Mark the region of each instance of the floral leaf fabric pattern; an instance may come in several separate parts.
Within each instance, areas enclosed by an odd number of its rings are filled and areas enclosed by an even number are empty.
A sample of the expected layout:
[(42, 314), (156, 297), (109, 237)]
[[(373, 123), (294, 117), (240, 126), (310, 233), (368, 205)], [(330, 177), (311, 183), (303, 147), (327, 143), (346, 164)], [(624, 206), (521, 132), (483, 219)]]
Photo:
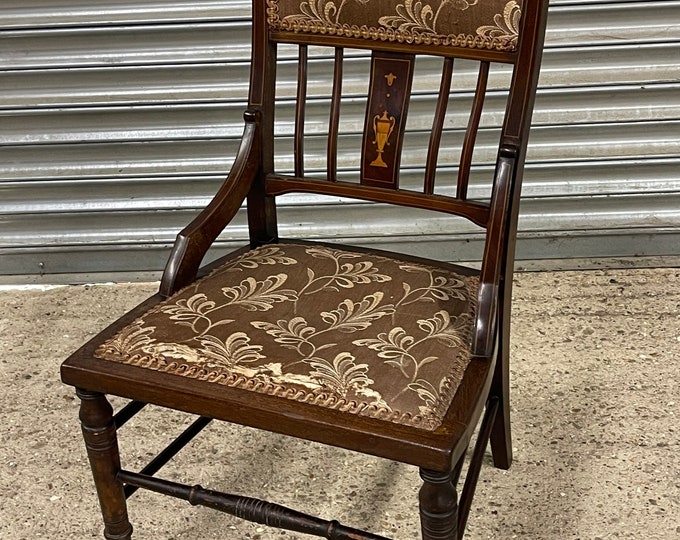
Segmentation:
[(253, 327), (264, 331), (275, 338), (275, 342), (280, 344), (284, 347), (298, 351), (299, 354), (304, 357), (314, 354), (316, 348), (308, 339), (316, 334), (316, 329), (308, 325), (307, 321), (302, 317), (296, 317), (289, 321), (280, 320), (275, 323), (263, 321), (254, 321), (250, 323)]
[[(463, 11), (469, 8), (478, 4), (480, 0), (447, 0), (457, 9)], [(447, 2), (443, 2), (444, 5)]]
[(347, 263), (342, 265), (339, 272), (335, 277), (335, 281), (339, 287), (350, 288), (355, 284), (365, 284), (373, 282), (381, 283), (390, 280), (389, 276), (378, 273), (377, 269), (373, 267), (373, 263), (362, 261), (355, 264), (351, 264)]
[(351, 390), (357, 391), (369, 387), (374, 381), (368, 378), (367, 374), (368, 370), (368, 364), (356, 364), (355, 359), (350, 353), (341, 353), (336, 356), (332, 363), (322, 359), (314, 359), (309, 364), (313, 371), (310, 372), (311, 377), (318, 378), (322, 385), (338, 393), (344, 399)]
[(133, 356), (136, 353), (142, 351), (156, 340), (151, 337), (155, 329), (154, 327), (145, 326), (144, 321), (140, 319), (135, 322), (113, 338), (106, 342), (104, 349), (109, 355), (117, 357)]
[(312, 268), (307, 268), (308, 283), (299, 293), (308, 295), (325, 290), (337, 291), (339, 286), (347, 289), (353, 288), (355, 284), (383, 283), (391, 280), (390, 276), (380, 273), (371, 261), (359, 261), (355, 263), (340, 262), (347, 259), (356, 259), (361, 255), (325, 248), (314, 247), (307, 250), (308, 254), (315, 258), (332, 260), (334, 264), (333, 272), (324, 273), (317, 276)]
[(398, 0), (392, 3), (364, 0), (266, 0), (269, 26), (276, 31), (333, 35), (382, 41), (392, 41), (408, 43), (514, 51), (516, 47), (523, 0)]
[(279, 274), (268, 277), (260, 282), (251, 277), (244, 280), (237, 286), (222, 288), (223, 295), (229, 299), (228, 303), (232, 305), (238, 305), (249, 311), (267, 311), (273, 308), (273, 304), (278, 302), (293, 301), (297, 298), (297, 294), (294, 290), (288, 289), (279, 289), (288, 278), (287, 274)]
[(235, 261), (234, 266), (243, 268), (254, 269), (262, 265), (268, 265), (270, 266), (278, 264), (288, 266), (296, 264), (296, 260), (284, 254), (280, 247), (276, 246), (264, 246), (261, 249), (247, 252)]
[(355, 303), (348, 299), (344, 300), (337, 309), (327, 312), (321, 312), (321, 318), (330, 325), (328, 329), (334, 329), (344, 333), (350, 333), (368, 328), (374, 320), (394, 313), (394, 308), (391, 304), (383, 306), (379, 306), (384, 296), (382, 292), (377, 292), (363, 298), (360, 302)]
[(95, 353), (98, 358), (182, 377), (190, 377), (227, 389), (232, 387), (421, 428), (434, 429), (439, 425), (458, 387), (470, 358), (470, 345), (477, 298), (478, 274), (448, 265), (431, 266), (419, 260), (414, 261), (329, 246), (291, 243), (267, 245), (235, 254), (213, 272), (148, 310), (143, 316), (100, 345)]
[(161, 312), (171, 315), (169, 320), (178, 321), (178, 324), (190, 326), (194, 331), (198, 332), (197, 326), (200, 321), (206, 321), (210, 325), (210, 320), (207, 314), (216, 306), (215, 302), (208, 300), (204, 294), (196, 294), (187, 299), (180, 299), (173, 305), (168, 305), (161, 308)]
[(333, 1), (316, 0), (302, 1), (299, 7), (304, 17), (298, 17), (298, 19), (306, 19), (309, 21), (324, 23), (335, 23), (338, 21), (333, 16), (338, 14), (338, 9)]
[[(379, 21), (382, 26), (393, 28), (404, 34), (413, 33), (424, 33), (435, 34), (439, 33), (439, 18), (441, 14), (447, 7), (462, 11), (478, 4), (479, 0), (441, 0), (438, 7), (435, 9), (434, 4), (429, 4), (420, 0), (405, 0), (403, 4), (397, 4), (396, 9), (397, 15), (387, 16), (380, 17)], [(442, 32), (446, 31), (445, 27)]]
[(433, 338), (438, 340), (450, 347), (463, 346), (464, 344), (461, 339), (463, 329), (470, 324), (469, 318), (466, 314), (459, 316), (453, 323), (448, 312), (441, 310), (435, 314), (432, 318), (417, 321), (419, 328), (428, 334), (428, 338)]
[(143, 353), (150, 356), (158, 359), (167, 364), (171, 364), (179, 361), (188, 364), (199, 364), (200, 358), (196, 350), (189, 346), (183, 344), (171, 343), (152, 343), (142, 348)]
[(519, 33), (519, 24), (521, 16), (521, 9), (519, 5), (516, 1), (510, 1), (506, 5), (502, 14), (496, 14), (494, 17), (494, 25), (485, 25), (478, 28), (477, 33), (482, 36), (492, 39), (498, 39), (503, 40), (516, 39)]
[(214, 336), (204, 336), (198, 339), (202, 346), (200, 351), (210, 363), (229, 367), (239, 363), (249, 363), (258, 361), (265, 358), (260, 352), (263, 346), (257, 345), (251, 345), (249, 336), (242, 332), (236, 332), (227, 337), (224, 341)]
[(397, 327), (388, 332), (379, 333), (377, 338), (355, 340), (354, 344), (365, 346), (378, 352), (378, 357), (386, 359), (393, 359), (402, 358), (409, 355), (409, 348), (413, 345), (415, 338), (407, 334), (403, 328)]
[(409, 384), (409, 390), (413, 391), (424, 403), (419, 407), (421, 411), (426, 412), (436, 405), (446, 390), (445, 386), (445, 381), (441, 381), (438, 389), (433, 386), (431, 382), (421, 379)]
[(401, 32), (407, 33), (412, 32), (418, 32), (435, 33), (434, 23), (435, 13), (432, 7), (419, 0), (405, 0), (405, 3), (396, 5), (396, 15), (390, 16), (384, 16), (379, 19), (380, 24), (387, 27), (394, 28)]
[(408, 282), (404, 282), (404, 295), (398, 304), (401, 305), (407, 305), (415, 302), (424, 301), (434, 302), (440, 300), (445, 300), (453, 299), (464, 300), (466, 297), (465, 284), (460, 278), (448, 276), (436, 275), (434, 270), (423, 266), (408, 264), (400, 267), (407, 272), (423, 272), (428, 276), (429, 282), (428, 286), (412, 289)]

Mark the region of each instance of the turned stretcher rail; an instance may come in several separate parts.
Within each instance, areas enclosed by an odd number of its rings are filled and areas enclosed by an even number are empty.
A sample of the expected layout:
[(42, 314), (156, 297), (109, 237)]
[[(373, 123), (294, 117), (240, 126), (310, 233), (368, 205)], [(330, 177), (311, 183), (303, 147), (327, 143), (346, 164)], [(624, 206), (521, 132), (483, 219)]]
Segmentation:
[(384, 537), (345, 526), (335, 521), (328, 521), (296, 511), (280, 505), (257, 499), (224, 493), (205, 489), (200, 486), (191, 486), (124, 470), (118, 472), (118, 479), (129, 486), (146, 489), (187, 501), (193, 505), (205, 506), (244, 519), (269, 526), (317, 536), (332, 540), (390, 540)]

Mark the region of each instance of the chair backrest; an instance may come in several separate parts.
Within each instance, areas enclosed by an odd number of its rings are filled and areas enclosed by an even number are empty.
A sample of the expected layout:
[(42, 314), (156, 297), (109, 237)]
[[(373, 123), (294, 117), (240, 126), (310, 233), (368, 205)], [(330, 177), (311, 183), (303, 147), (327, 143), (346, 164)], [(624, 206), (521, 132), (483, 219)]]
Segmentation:
[[(294, 143), (295, 166), (294, 177), (304, 178), (304, 132), (310, 46), (333, 47), (335, 56), (328, 134), (327, 181), (337, 181), (337, 152), (343, 77), (344, 53), (345, 49), (369, 49), (372, 53), (368, 96), (361, 154), (360, 185), (397, 189), (399, 179), (399, 164), (411, 92), (416, 54), (433, 55), (444, 58), (440, 90), (429, 142), (421, 202), (396, 200), (403, 203), (436, 208), (438, 199), (432, 199), (438, 152), (451, 91), (454, 58), (470, 59), (479, 62), (478, 79), (462, 149), (455, 196), (451, 200), (466, 201), (469, 172), (477, 133), (486, 95), (490, 63), (497, 62), (515, 66), (500, 145), (519, 154), (526, 141), (540, 58), (546, 0), (405, 0), (401, 2), (372, 0), (255, 0), (254, 5), (253, 54), (250, 108), (263, 110), (264, 142), (271, 141), (275, 119), (276, 65), (277, 45), (283, 43), (299, 44)], [(486, 223), (484, 213), (466, 205), (459, 207), (475, 221)], [(266, 174), (274, 174), (271, 145), (265, 149)], [(294, 189), (292, 185), (273, 180), (269, 192)], [(371, 199), (387, 195), (366, 189), (355, 193)], [(318, 184), (304, 189), (343, 191), (337, 187), (329, 188)], [(290, 50), (286, 50), (286, 62), (291, 63)]]
[[(252, 190), (248, 201), (251, 241), (258, 244), (276, 239), (275, 196), (292, 192), (310, 192), (429, 209), (462, 216), (487, 230), (482, 270), (481, 306), (498, 296), (498, 285), (512, 268), (520, 186), (541, 56), (548, 0), (253, 0), (253, 53), (249, 107), (258, 114), (261, 125), (261, 172), (258, 188)], [(408, 108), (413, 99), (414, 62), (424, 56), (442, 63), (441, 84), (427, 144), (419, 151), (424, 158), (422, 181), (416, 187), (399, 185), (399, 172)], [(362, 143), (356, 154), (361, 155), (358, 179), (353, 182), (338, 178), (337, 156), (344, 66), (356, 51), (370, 51), (371, 56)], [(490, 199), (483, 201), (467, 197), (470, 172), (492, 64), (508, 65), (511, 70)], [(323, 178), (305, 174), (305, 113), (308, 105), (310, 58), (318, 46), (329, 48), (334, 58), (326, 142), (327, 167)], [(478, 65), (468, 121), (461, 141), (457, 177), (449, 181), (448, 190), (435, 186), (440, 147), (452, 90), (454, 59)], [(276, 171), (274, 133), (276, 120), (277, 58), (279, 48), (285, 49), (285, 65), (297, 68), (297, 88), (293, 91), (295, 104), (292, 140), (294, 163), (284, 175)], [(477, 344), (478, 348), (491, 347), (487, 344)]]

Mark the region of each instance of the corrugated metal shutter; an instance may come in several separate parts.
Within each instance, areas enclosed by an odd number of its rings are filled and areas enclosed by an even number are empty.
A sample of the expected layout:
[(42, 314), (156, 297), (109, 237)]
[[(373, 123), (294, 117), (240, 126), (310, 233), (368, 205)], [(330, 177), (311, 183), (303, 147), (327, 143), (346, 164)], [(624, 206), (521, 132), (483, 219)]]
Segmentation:
[[(228, 169), (240, 135), (249, 68), (250, 0), (211, 1), (111, 0), (72, 0), (66, 7), (42, 0), (3, 0), (0, 13), (0, 275), (159, 271), (176, 233), (214, 193)], [(680, 231), (680, 1), (553, 1), (525, 180), (517, 256), (526, 263), (558, 259), (558, 267), (575, 267), (581, 260), (679, 255)], [(476, 259), (481, 237), (474, 228), (456, 227), (452, 234), (447, 218), (404, 219), (404, 210), (368, 209), (368, 205), (305, 196), (285, 197), (280, 219), (284, 234), (382, 245), (386, 248), (433, 255), (455, 251), (466, 260)], [(491, 98), (480, 149), (483, 173), (493, 157), (485, 154), (485, 140), (492, 141), (503, 100), (501, 95)], [(360, 72), (367, 61), (358, 54), (347, 68), (347, 106), (343, 109), (359, 122), (364, 112), (354, 102), (353, 70)], [(428, 111), (427, 76), (417, 78), (422, 93), (410, 114), (410, 124), (418, 128), (419, 110)], [(222, 237), (220, 247), (229, 248), (245, 238), (244, 220)], [(312, 133), (324, 122), (313, 106), (308, 113)], [(350, 170), (357, 160), (349, 151), (338, 161)], [(329, 65), (320, 58), (317, 64), (321, 75)], [(283, 120), (277, 129), (285, 136), (289, 125)], [(283, 80), (282, 97), (293, 88)], [(499, 69), (493, 76), (501, 80), (508, 74)], [(295, 78), (292, 64), (283, 78)], [(486, 180), (478, 181), (476, 189), (483, 193)], [(310, 161), (314, 165), (314, 141)]]

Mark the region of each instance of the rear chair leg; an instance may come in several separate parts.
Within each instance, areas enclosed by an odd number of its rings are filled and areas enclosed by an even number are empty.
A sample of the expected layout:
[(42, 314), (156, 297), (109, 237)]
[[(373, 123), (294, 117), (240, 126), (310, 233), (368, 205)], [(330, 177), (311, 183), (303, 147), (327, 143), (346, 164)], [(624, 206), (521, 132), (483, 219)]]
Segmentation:
[(132, 527), (128, 519), (123, 483), (118, 480), (116, 476), (120, 468), (120, 460), (115, 427), (113, 420), (113, 409), (103, 394), (77, 389), (77, 394), (81, 401), (80, 418), (84, 439), (99, 499), (105, 525), (104, 536), (107, 540), (131, 540)]
[[(499, 408), (494, 421), (490, 437), (490, 442), (494, 466), (500, 469), (509, 469), (513, 460), (512, 449), (512, 442), (510, 416), (510, 373), (509, 362), (510, 340), (510, 302), (511, 286), (504, 285), (499, 308), (500, 317), (498, 321), (499, 337), (498, 356), (490, 392), (490, 396), (495, 396), (499, 401)], [(506, 283), (512, 283), (512, 276), (506, 276)]]
[(506, 470), (510, 468), (513, 459), (512, 450), (512, 444), (509, 395), (509, 371), (507, 361), (499, 356), (495, 372), (490, 395), (495, 396), (498, 400), (498, 410), (493, 423), (490, 436), (490, 443), (494, 466), (497, 468)]
[(420, 475), (424, 482), (419, 494), (421, 527), (423, 540), (457, 540), (458, 536), (458, 512), (457, 495), (453, 480), (453, 473), (449, 472), (445, 473), (420, 468)]

